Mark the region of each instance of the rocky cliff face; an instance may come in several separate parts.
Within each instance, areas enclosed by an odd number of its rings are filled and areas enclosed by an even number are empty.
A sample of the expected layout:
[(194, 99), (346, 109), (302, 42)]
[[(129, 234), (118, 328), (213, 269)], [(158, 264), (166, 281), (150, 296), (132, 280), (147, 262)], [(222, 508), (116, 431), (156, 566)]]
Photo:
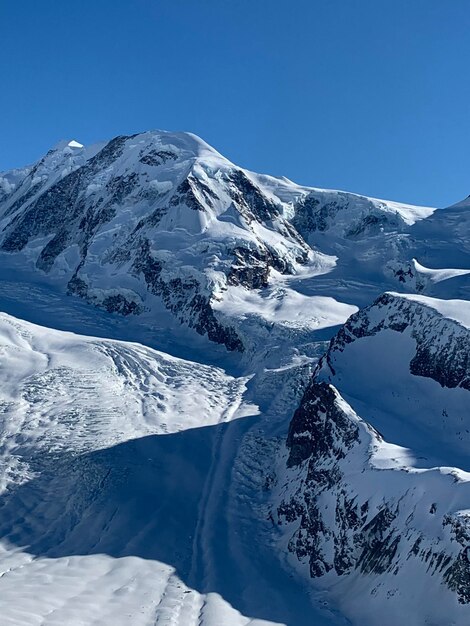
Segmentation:
[[(395, 625), (405, 609), (410, 624), (442, 623), (452, 615), (452, 624), (467, 623), (470, 598), (470, 517), (468, 506), (470, 495), (470, 477), (466, 472), (448, 468), (435, 468), (412, 449), (390, 444), (374, 427), (380, 420), (365, 422), (342, 396), (353, 392), (345, 379), (354, 363), (351, 346), (365, 342), (369, 350), (379, 336), (408, 335), (412, 349), (401, 353), (409, 378), (428, 379), (434, 393), (435, 415), (422, 404), (429, 426), (427, 440), (456, 458), (459, 440), (453, 435), (454, 428), (468, 422), (469, 392), (467, 383), (470, 352), (470, 332), (466, 325), (465, 302), (456, 308), (459, 319), (453, 319), (436, 309), (440, 303), (429, 299), (410, 299), (386, 293), (366, 310), (352, 316), (331, 342), (290, 424), (277, 510), (277, 516), (287, 549), (303, 569), (320, 584), (340, 597), (345, 609), (358, 623), (377, 624), (373, 613), (384, 601), (391, 610), (382, 623)], [(353, 402), (372, 419), (375, 411), (388, 411), (386, 423), (394, 423), (390, 405), (373, 393), (373, 382), (366, 392), (357, 389)], [(435, 397), (446, 403), (448, 437), (443, 436), (436, 418), (442, 409)], [(403, 406), (403, 418), (420, 431), (419, 416)], [(367, 358), (366, 353), (355, 351), (354, 358)], [(384, 367), (390, 355), (381, 350)], [(413, 402), (418, 405), (422, 399), (413, 395)], [(372, 365), (368, 377), (375, 378)]]

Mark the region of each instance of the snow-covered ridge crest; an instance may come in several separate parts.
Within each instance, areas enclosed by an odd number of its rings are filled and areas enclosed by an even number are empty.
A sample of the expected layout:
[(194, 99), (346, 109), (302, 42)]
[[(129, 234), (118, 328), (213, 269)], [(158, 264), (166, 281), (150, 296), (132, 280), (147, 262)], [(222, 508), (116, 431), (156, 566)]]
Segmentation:
[[(469, 303), (457, 304), (447, 301), (387, 293), (380, 297), (371, 305), (354, 314), (332, 339), (328, 350), (320, 362), (316, 375), (317, 379), (334, 385), (357, 413), (381, 432), (387, 440), (410, 449), (415, 462), (424, 468), (434, 465), (457, 466), (470, 471), (468, 452), (470, 444), (470, 432), (467, 425), (470, 396), (470, 329), (452, 317), (463, 317)], [(450, 311), (450, 316), (443, 315)]]
[(291, 422), (278, 494), (277, 515), (284, 528), (282, 544), (292, 556), (292, 561), (331, 592), (354, 622), (373, 626), (380, 607), (387, 603), (386, 626), (395, 626), (404, 613), (411, 625), (451, 622), (463, 626), (467, 623), (470, 600), (470, 495), (468, 409), (470, 401), (470, 330), (465, 323), (468, 304), (390, 293), (380, 296), (372, 305), (353, 315), (331, 341)]
[(470, 391), (470, 302), (458, 300), (441, 300), (413, 294), (401, 294), (389, 292), (378, 298), (373, 304), (353, 315), (332, 340), (328, 351), (322, 362), (324, 368), (328, 369), (335, 375), (335, 364), (336, 355), (343, 352), (352, 342), (388, 331), (409, 335), (411, 340), (415, 342), (415, 354), (409, 364), (411, 374), (435, 379), (442, 387), (461, 387)]
[[(412, 302), (415, 302), (436, 312), (441, 316), (457, 322), (466, 328), (470, 330), (470, 301), (453, 299), (449, 300), (445, 300), (423, 296), (418, 294), (400, 294), (391, 292), (390, 295), (397, 298), (403, 298)], [(470, 274), (470, 269), (465, 271)]]
[(470, 596), (470, 567), (468, 557), (470, 534), (470, 474), (450, 468), (416, 469), (408, 464), (408, 451), (388, 443), (368, 424), (359, 417), (333, 386), (313, 380), (307, 391), (290, 425), (285, 461), (286, 467), (278, 497), (277, 517), (284, 530), (283, 543), (291, 555), (291, 563), (315, 579), (317, 585), (328, 590), (354, 623), (375, 626), (377, 614), (386, 603), (387, 611), (380, 619), (385, 626), (395, 626), (405, 613), (409, 625), (420, 626), (427, 621), (438, 624), (451, 622), (459, 626), (467, 624)]

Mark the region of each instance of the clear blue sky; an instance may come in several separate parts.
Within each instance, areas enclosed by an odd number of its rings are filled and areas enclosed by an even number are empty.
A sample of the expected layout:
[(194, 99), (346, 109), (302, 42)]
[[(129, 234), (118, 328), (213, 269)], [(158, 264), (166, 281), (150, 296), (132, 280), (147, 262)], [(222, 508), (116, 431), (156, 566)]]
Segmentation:
[(0, 170), (34, 161), (60, 138), (75, 138), (83, 143), (153, 128), (194, 131), (236, 163), (260, 172), (284, 175), (300, 183), (343, 189), (409, 202), (445, 206), (470, 194), (470, 0), (4, 0), (0, 0)]

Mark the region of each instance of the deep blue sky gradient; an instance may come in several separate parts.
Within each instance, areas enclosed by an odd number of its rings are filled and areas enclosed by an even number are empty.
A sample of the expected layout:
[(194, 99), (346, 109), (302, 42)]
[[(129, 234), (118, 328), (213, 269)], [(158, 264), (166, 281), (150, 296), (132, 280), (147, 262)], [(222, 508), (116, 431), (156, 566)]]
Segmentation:
[(33, 162), (61, 138), (74, 138), (85, 143), (153, 128), (194, 131), (236, 163), (260, 172), (286, 176), (300, 183), (345, 189), (375, 196), (423, 204), (446, 206), (470, 193), (470, 4), (469, 0), (179, 0), (0, 0), (0, 170)]

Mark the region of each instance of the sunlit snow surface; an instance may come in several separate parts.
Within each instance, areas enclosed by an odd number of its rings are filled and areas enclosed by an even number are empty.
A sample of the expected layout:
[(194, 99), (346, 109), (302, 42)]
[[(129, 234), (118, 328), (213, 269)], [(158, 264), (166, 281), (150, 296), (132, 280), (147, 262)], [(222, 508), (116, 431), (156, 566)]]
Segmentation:
[(416, 271), (420, 274), (429, 279), (432, 283), (436, 283), (453, 278), (460, 276), (465, 276), (470, 274), (470, 270), (454, 269), (433, 269), (427, 268), (422, 265), (417, 261), (413, 258), (413, 263)]
[(439, 313), (444, 317), (446, 317), (457, 322), (465, 327), (470, 329), (470, 301), (466, 300), (457, 300), (455, 299), (445, 300), (428, 297), (416, 294), (400, 294), (403, 298), (420, 303), (431, 309), (433, 309)]
[[(277, 557), (264, 542), (271, 523), (256, 514), (256, 507), (263, 507), (262, 482), (268, 457), (251, 458), (249, 441), (257, 434), (260, 408), (244, 399), (248, 379), (229, 376), (220, 369), (175, 358), (137, 344), (91, 338), (40, 327), (0, 314), (1, 493), (0, 498), (0, 596), (2, 600), (2, 625), (169, 624), (181, 626), (341, 624), (331, 613), (320, 614), (310, 603), (306, 590), (277, 567)], [(246, 455), (238, 448), (245, 441)]]

